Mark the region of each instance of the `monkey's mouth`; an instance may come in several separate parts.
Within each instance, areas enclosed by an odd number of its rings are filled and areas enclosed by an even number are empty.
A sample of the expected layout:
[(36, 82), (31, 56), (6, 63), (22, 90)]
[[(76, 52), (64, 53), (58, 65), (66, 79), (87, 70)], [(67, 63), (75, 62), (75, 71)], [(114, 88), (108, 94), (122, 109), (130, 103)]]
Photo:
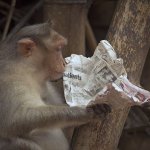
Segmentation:
[(55, 75), (49, 80), (52, 82), (59, 82), (57, 81), (63, 80), (63, 72), (59, 72), (55, 71)]
[(51, 80), (50, 82), (59, 82), (57, 81), (63, 80), (63, 76), (55, 80)]

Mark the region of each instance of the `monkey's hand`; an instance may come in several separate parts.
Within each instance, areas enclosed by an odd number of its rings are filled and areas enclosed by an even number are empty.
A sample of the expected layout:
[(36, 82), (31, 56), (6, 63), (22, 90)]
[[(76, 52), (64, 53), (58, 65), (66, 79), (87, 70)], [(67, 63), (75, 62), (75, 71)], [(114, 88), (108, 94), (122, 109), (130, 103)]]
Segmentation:
[(116, 91), (112, 85), (108, 85), (108, 90), (102, 95), (98, 95), (94, 101), (91, 101), (87, 107), (88, 112), (89, 111), (93, 111), (95, 115), (99, 117), (100, 118), (104, 117), (111, 112), (115, 112), (114, 111), (123, 109), (125, 106), (129, 107), (133, 105), (131, 100), (122, 92), (120, 92)]
[(95, 119), (104, 118), (107, 114), (111, 112), (111, 108), (108, 104), (104, 103), (93, 103), (95, 102), (91, 103), (86, 107), (88, 112), (89, 113), (93, 113), (93, 119)]

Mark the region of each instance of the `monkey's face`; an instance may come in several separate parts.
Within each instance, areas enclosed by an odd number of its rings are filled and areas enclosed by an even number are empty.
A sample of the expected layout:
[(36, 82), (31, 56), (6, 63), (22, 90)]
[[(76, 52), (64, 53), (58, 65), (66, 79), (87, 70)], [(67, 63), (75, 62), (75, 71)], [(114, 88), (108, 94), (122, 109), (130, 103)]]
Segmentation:
[(34, 42), (32, 39), (28, 38), (24, 38), (18, 41), (18, 50), (21, 54), (23, 56), (27, 59), (24, 59), (28, 62), (27, 64), (32, 67), (32, 70), (36, 70), (36, 72), (40, 75), (41, 73), (41, 78), (47, 79), (53, 81), (53, 80), (57, 80), (63, 76), (63, 73), (65, 69), (65, 62), (62, 55), (62, 51), (66, 45), (67, 44), (67, 40), (62, 36), (53, 30), (52, 29), (49, 37), (46, 37), (41, 40), (43, 44), (42, 46), (38, 45), (38, 43)]
[(47, 48), (48, 53), (47, 51), (45, 62), (45, 65), (48, 71), (48, 76), (51, 81), (56, 80), (62, 77), (63, 75), (63, 73), (65, 69), (65, 62), (62, 55), (62, 51), (67, 44), (67, 40), (62, 36), (58, 34), (58, 33), (53, 30), (52, 30), (50, 38), (45, 40), (46, 41), (44, 41)]

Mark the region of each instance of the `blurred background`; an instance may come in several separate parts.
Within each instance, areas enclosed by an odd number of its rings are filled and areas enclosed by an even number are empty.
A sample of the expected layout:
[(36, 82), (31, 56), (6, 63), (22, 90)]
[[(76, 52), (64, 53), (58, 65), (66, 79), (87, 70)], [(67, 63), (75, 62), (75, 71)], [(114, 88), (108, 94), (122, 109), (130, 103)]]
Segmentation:
[[(88, 57), (92, 56), (95, 49), (100, 40), (105, 39), (110, 25), (114, 15), (118, 0), (43, 0), (0, 0), (0, 35), (1, 41), (11, 35), (18, 31), (22, 27), (27, 25), (34, 24), (44, 22), (50, 19), (53, 23), (56, 30), (68, 39), (68, 45), (63, 55), (66, 57), (73, 53), (78, 54), (84, 55)], [(126, 121), (118, 147), (119, 150), (150, 150), (150, 112), (145, 109), (137, 108), (136, 107), (131, 109), (127, 121)], [(143, 69), (141, 79), (141, 86), (150, 91), (150, 52), (149, 50)]]

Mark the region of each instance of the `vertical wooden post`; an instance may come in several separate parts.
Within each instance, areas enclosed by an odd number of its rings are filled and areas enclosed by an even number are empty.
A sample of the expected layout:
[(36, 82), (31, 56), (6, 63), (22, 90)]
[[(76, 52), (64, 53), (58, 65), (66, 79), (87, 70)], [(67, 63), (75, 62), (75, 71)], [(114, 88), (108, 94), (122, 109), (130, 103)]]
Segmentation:
[[(129, 79), (133, 82), (139, 84), (139, 81), (145, 60), (150, 44), (150, 0), (119, 0), (116, 11), (106, 39), (109, 41), (116, 51), (118, 55), (124, 59), (125, 67), (128, 73)], [(87, 125), (82, 126), (76, 129), (72, 143), (72, 149), (75, 150), (113, 150), (117, 149), (118, 142), (125, 122), (130, 108), (122, 103), (122, 109), (112, 113), (102, 122), (95, 123), (91, 123)]]
[(86, 0), (45, 0), (44, 3), (44, 20), (51, 19), (54, 23), (54, 28), (60, 33), (68, 39), (68, 45), (65, 51), (63, 52), (64, 56), (65, 57), (69, 56), (73, 53), (85, 55), (85, 24), (86, 14), (86, 10), (85, 3), (86, 5)]

